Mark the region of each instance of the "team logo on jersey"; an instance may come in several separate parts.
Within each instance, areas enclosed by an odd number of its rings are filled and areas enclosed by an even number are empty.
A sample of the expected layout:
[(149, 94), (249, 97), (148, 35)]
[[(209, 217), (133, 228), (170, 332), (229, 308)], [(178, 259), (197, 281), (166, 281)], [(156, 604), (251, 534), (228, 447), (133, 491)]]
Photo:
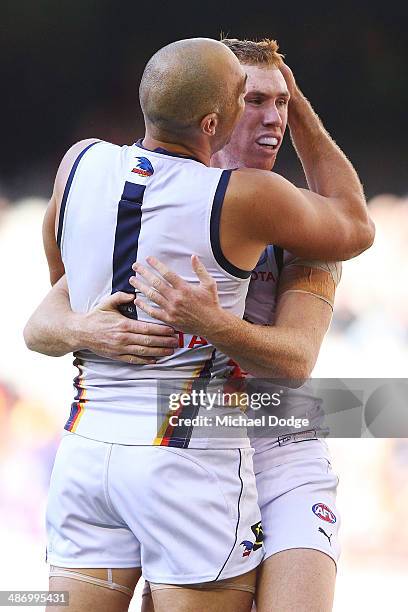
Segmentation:
[(147, 177), (151, 176), (154, 172), (154, 171), (153, 167), (151, 163), (147, 158), (143, 157), (136, 157), (137, 163), (138, 161), (137, 166), (132, 169), (132, 172), (142, 176)]
[(312, 510), (315, 515), (319, 518), (329, 523), (334, 524), (337, 520), (335, 515), (328, 506), (322, 503), (317, 503), (312, 506)]
[(260, 521), (250, 527), (255, 537), (255, 542), (249, 541), (250, 540), (245, 540), (240, 543), (240, 546), (243, 546), (244, 548), (242, 556), (247, 557), (252, 553), (250, 552), (255, 551), (261, 548), (264, 538), (262, 526)]

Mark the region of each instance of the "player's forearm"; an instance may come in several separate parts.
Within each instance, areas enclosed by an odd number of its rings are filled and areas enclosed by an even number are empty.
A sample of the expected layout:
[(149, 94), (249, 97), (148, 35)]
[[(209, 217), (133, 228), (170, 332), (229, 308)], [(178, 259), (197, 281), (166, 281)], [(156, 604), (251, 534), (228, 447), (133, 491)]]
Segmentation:
[(311, 190), (332, 200), (337, 207), (342, 208), (347, 219), (355, 222), (356, 231), (373, 233), (373, 226), (369, 217), (362, 186), (358, 176), (352, 165), (345, 155), (329, 135), (308, 101), (298, 89), (290, 100), (289, 113), (289, 124), (293, 143), (303, 166), (307, 181)]
[(307, 99), (298, 88), (290, 100), (289, 111), (289, 123), (292, 141), (303, 166), (309, 187), (315, 192), (327, 197), (341, 197), (353, 193), (363, 198), (363, 190), (357, 174), (350, 162), (328, 133)]
[(68, 295), (63, 291), (49, 293), (33, 314), (27, 323), (24, 330), (24, 337), (26, 345), (30, 350), (47, 355), (58, 357), (82, 348), (80, 342), (81, 337), (80, 320), (83, 315), (73, 312), (71, 309)]
[(245, 370), (256, 376), (261, 377), (288, 379), (302, 381), (308, 377), (314, 364), (309, 363), (308, 354), (307, 338), (297, 330), (252, 324), (222, 310), (211, 330), (206, 333), (207, 339), (219, 349), (233, 359)]

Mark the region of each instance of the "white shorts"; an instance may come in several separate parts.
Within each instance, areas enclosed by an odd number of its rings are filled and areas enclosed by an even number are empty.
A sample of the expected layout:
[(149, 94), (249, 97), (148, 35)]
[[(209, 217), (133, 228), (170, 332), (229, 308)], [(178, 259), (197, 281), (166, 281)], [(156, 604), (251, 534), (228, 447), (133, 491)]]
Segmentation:
[(340, 520), (336, 505), (336, 492), (339, 478), (333, 473), (326, 443), (321, 440), (310, 440), (290, 444), (281, 447), (277, 446), (256, 454), (254, 460), (256, 479), (264, 533), (265, 559), (278, 552), (295, 548), (307, 548), (321, 551), (329, 555), (337, 563), (340, 553), (338, 534)]
[(263, 558), (260, 530), (260, 515), (252, 459), (253, 449), (196, 450), (153, 446), (132, 446), (98, 442), (69, 432), (64, 436), (58, 449), (51, 478), (47, 509), (48, 560), (51, 565), (71, 568), (119, 568), (142, 567), (145, 578), (155, 583), (188, 584), (220, 580), (240, 575), (257, 567)]

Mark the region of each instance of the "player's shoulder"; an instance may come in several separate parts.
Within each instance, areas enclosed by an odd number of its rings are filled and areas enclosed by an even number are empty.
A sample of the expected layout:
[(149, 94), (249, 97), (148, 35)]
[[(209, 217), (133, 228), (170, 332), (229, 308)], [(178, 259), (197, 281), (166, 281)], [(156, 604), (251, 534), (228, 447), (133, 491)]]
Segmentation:
[(265, 204), (272, 201), (275, 196), (278, 201), (284, 195), (285, 187), (287, 181), (281, 176), (273, 172), (264, 170), (245, 168), (234, 170), (231, 174), (227, 196), (234, 199), (237, 202), (241, 201), (246, 205), (249, 201), (261, 203), (265, 199)]
[(66, 152), (64, 157), (70, 155), (77, 154), (92, 144), (99, 142), (102, 142), (101, 139), (95, 138), (88, 138), (79, 141), (73, 144)]
[(88, 138), (77, 142), (70, 146), (63, 156), (58, 169), (58, 173), (64, 173), (68, 168), (68, 173), (72, 166), (72, 165), (81, 153), (91, 146), (97, 143), (101, 142), (101, 140), (96, 138)]
[(73, 144), (64, 154), (58, 168), (55, 181), (55, 185), (54, 192), (61, 197), (61, 193), (64, 189), (71, 171), (76, 161), (80, 158), (81, 154), (85, 153), (87, 149), (96, 144), (102, 142), (100, 139), (94, 138), (87, 138), (79, 141)]
[(67, 168), (70, 169), (77, 159), (90, 148), (97, 144), (109, 147), (116, 149), (121, 149), (118, 145), (111, 143), (103, 141), (97, 138), (88, 138), (79, 141), (75, 143), (67, 150), (62, 159), (59, 167), (58, 172), (62, 171), (66, 171)]
[(265, 170), (248, 168), (240, 168), (231, 172), (231, 181), (232, 185), (236, 185), (242, 187), (248, 186), (248, 188), (277, 185), (281, 185), (288, 182), (280, 175), (274, 172)]

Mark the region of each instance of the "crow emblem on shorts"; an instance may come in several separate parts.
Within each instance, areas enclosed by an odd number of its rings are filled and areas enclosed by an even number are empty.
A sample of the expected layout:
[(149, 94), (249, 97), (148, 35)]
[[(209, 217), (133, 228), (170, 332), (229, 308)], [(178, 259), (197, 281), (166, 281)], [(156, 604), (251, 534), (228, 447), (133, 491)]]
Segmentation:
[(247, 540), (242, 541), (239, 545), (244, 547), (244, 550), (242, 556), (247, 557), (252, 553), (250, 552), (255, 551), (261, 548), (263, 543), (264, 537), (261, 521), (260, 521), (250, 527), (255, 537), (255, 542)]

